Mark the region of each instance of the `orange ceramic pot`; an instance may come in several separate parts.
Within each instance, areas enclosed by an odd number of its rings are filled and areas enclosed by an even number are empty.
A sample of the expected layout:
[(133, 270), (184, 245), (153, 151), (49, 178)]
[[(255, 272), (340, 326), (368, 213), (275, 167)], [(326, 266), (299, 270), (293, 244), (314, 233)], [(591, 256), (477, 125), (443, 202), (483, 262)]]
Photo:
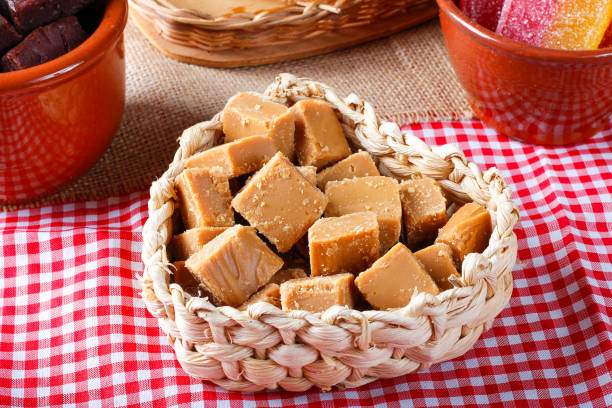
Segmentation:
[(110, 143), (118, 127), (124, 107), (125, 97), (125, 63), (123, 43), (123, 32), (127, 19), (127, 0), (101, 0), (85, 14), (84, 26), (96, 27), (90, 37), (77, 48), (61, 57), (38, 66), (14, 72), (0, 73), (0, 203), (6, 204), (20, 202), (42, 196), (60, 188), (84, 173), (98, 160)]
[(564, 51), (528, 46), (503, 37), (469, 20), (451, 0), (437, 0), (440, 10), (440, 21), (451, 63), (460, 82), (467, 91), (468, 99), (476, 115), (485, 123), (503, 134), (529, 143), (551, 145), (560, 145), (580, 142), (592, 136), (608, 124), (612, 116), (612, 48), (590, 51)]

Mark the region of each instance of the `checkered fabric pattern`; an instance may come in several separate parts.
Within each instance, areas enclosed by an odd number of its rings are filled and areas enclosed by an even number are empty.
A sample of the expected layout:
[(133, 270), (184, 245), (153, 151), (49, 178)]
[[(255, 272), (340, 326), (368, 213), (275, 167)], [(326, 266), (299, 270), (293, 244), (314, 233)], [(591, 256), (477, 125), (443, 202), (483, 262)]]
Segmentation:
[(95, 202), (82, 202), (0, 214), (0, 271), (0, 406), (130, 406), (147, 407), (170, 406), (295, 406), (300, 407), (329, 406), (497, 406), (612, 407), (612, 127), (583, 144), (569, 147), (536, 147), (503, 138), (476, 121), (412, 125), (410, 129), (430, 144), (458, 143), (469, 158), (483, 168), (496, 165), (513, 188), (522, 217), (516, 228), (520, 263), (514, 270), (515, 287), (512, 298), (490, 330), (464, 356), (400, 378), (377, 381), (361, 388), (324, 393), (314, 390), (299, 394), (271, 391), (253, 394), (229, 392), (187, 376), (181, 369), (168, 342), (138, 295), (139, 287), (135, 275), (141, 271), (141, 231), (146, 215), (147, 192)]

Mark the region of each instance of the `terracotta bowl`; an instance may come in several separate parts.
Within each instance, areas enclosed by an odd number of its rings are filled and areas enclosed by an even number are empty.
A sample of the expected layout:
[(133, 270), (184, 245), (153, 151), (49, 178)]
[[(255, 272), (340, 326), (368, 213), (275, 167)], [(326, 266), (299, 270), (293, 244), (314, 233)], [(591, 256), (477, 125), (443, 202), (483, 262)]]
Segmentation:
[(79, 17), (85, 29), (93, 33), (86, 41), (74, 50), (57, 59), (29, 69), (0, 74), (0, 203), (5, 204), (25, 201), (42, 196), (60, 188), (84, 173), (98, 160), (110, 143), (118, 127), (124, 107), (125, 95), (125, 63), (122, 33), (127, 20), (127, 0), (99, 0)]
[(440, 10), (440, 21), (451, 63), (460, 82), (467, 91), (469, 102), (477, 116), (485, 123), (503, 134), (529, 143), (551, 145), (570, 144), (586, 140), (607, 125), (612, 117), (612, 48), (590, 51), (562, 51), (529, 46), (500, 36), (472, 21), (462, 13), (452, 0), (437, 0)]

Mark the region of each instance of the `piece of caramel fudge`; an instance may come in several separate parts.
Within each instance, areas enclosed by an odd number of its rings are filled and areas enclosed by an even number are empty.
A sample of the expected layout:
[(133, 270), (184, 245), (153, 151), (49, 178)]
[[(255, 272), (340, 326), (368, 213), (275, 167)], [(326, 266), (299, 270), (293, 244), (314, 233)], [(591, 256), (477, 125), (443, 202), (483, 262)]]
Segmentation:
[(328, 201), (328, 205), (325, 211), (325, 217), (339, 216), (357, 212), (370, 211), (376, 214), (379, 226), (381, 250), (381, 255), (398, 242), (401, 230), (401, 205), (399, 195), (399, 184), (394, 178), (379, 176), (370, 176), (366, 177), (327, 182), (325, 191)]
[(415, 250), (420, 244), (433, 242), (439, 230), (446, 222), (446, 201), (443, 195), (440, 187), (436, 181), (430, 178), (424, 178), (404, 181), (400, 184), (400, 199), (402, 204), (403, 218), (405, 230), (405, 242), (408, 247)]
[(480, 253), (487, 247), (492, 230), (491, 219), (489, 212), (483, 207), (474, 203), (467, 203), (454, 213), (445, 226), (441, 228), (435, 243), (444, 243), (451, 247), (453, 251), (453, 257), (456, 265), (460, 266), (467, 254), (475, 252)]
[[(60, 1), (54, 0), (0, 0), (0, 11), (6, 18), (11, 20), (15, 27), (20, 33), (25, 35), (39, 27), (58, 21), (63, 17), (74, 15), (93, 2), (93, 0), (64, 0)], [(70, 42), (70, 36), (65, 36), (63, 43)]]
[(311, 165), (320, 168), (345, 158), (351, 154), (349, 146), (339, 121), (332, 108), (325, 102), (314, 100), (300, 100), (291, 109), (295, 116), (295, 149), (297, 158), (300, 165)]
[(308, 277), (307, 273), (301, 268), (286, 268), (279, 271), (270, 279), (269, 283), (275, 283), (279, 285), (289, 280), (303, 278)]
[(290, 159), (294, 157), (294, 141), (295, 123), (293, 113), (285, 106), (262, 98), (261, 96), (249, 93), (240, 93), (229, 100), (223, 111), (223, 131), (225, 135), (225, 142), (230, 142), (247, 137), (258, 135), (268, 137), (278, 149)]
[(368, 152), (362, 151), (361, 152), (355, 153), (333, 165), (320, 171), (317, 175), (317, 186), (324, 191), (327, 182), (332, 181), (370, 176), (381, 176), (372, 158)]
[(280, 288), (278, 284), (274, 283), (269, 283), (254, 294), (244, 303), (237, 308), (240, 310), (247, 310), (248, 306), (260, 302), (264, 302), (269, 303), (281, 309), (280, 292)]
[(308, 236), (311, 272), (311, 276), (328, 275), (343, 273), (350, 273), (357, 274), (368, 268), (379, 256), (379, 229), (376, 214), (372, 212), (359, 212), (337, 217), (322, 218), (315, 222), (308, 231)]
[(424, 268), (433, 279), (438, 287), (442, 290), (450, 289), (454, 287), (448, 279), (451, 276), (460, 277), (455, 266), (453, 258), (453, 252), (451, 248), (445, 244), (441, 243), (437, 243), (415, 252), (414, 254)]
[(211, 170), (216, 174), (220, 174), (229, 178), (233, 178), (259, 170), (278, 150), (274, 145), (269, 137), (262, 136), (251, 136), (228, 143), (220, 145), (194, 155), (186, 160), (185, 165), (186, 168), (203, 168)]
[(170, 251), (173, 255), (175, 260), (185, 260), (190, 256), (201, 249), (204, 245), (223, 232), (228, 228), (226, 227), (198, 227), (186, 231), (173, 237), (170, 246)]
[(354, 278), (353, 274), (348, 273), (328, 276), (323, 276), (290, 280), (281, 284), (280, 289), (282, 309), (285, 311), (298, 310), (304, 310), (315, 313), (322, 312), (335, 305), (353, 307), (355, 302), (354, 295), (353, 282)]
[(420, 292), (424, 292), (436, 295), (440, 292), (434, 281), (424, 269), (411, 251), (403, 243), (398, 243), (384, 255), (380, 258), (367, 270), (361, 273), (355, 280), (355, 284), (368, 302), (376, 309), (399, 308), (407, 305), (416, 289)]
[(216, 175), (205, 169), (186, 169), (174, 180), (179, 203), (179, 207), (185, 227), (189, 229), (208, 226), (230, 226), (234, 224), (234, 215), (231, 206), (231, 194), (228, 179), (223, 176)]
[(185, 261), (178, 261), (173, 264), (174, 268), (173, 273), (173, 282), (181, 286), (181, 288), (192, 296), (200, 296), (200, 290), (199, 288), (200, 284), (185, 266)]
[(236, 225), (228, 229), (206, 244), (201, 250), (189, 257), (185, 264), (189, 270), (214, 296), (221, 305), (238, 306), (245, 302), (251, 295), (268, 282), (273, 275), (283, 266), (283, 261), (258, 237), (255, 228)]
[(313, 166), (299, 166), (297, 168), (300, 173), (312, 184), (316, 186), (317, 174), (316, 176), (317, 171), (317, 168)]
[(306, 233), (308, 229), (322, 214), (327, 204), (326, 196), (308, 181), (302, 175), (280, 151), (258, 172), (251, 178), (247, 184), (232, 200), (232, 206), (239, 213), (277, 248), (279, 252), (287, 252)]

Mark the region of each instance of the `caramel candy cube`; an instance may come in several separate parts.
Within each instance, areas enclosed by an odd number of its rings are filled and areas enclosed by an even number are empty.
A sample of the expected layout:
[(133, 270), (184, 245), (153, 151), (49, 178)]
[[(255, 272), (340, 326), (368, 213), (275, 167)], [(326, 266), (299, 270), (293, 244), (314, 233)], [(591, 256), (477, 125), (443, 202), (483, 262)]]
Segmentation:
[(311, 184), (316, 186), (317, 174), (317, 168), (313, 166), (301, 166), (296, 168), (298, 169), (298, 170)]
[(328, 276), (323, 276), (290, 280), (281, 284), (280, 289), (282, 309), (285, 311), (298, 310), (303, 310), (315, 313), (322, 312), (335, 305), (353, 307), (355, 301), (354, 297), (353, 282), (354, 278), (353, 274), (348, 273)]
[(199, 288), (200, 284), (199, 283), (185, 266), (185, 261), (179, 261), (174, 263), (173, 264), (174, 268), (173, 279), (174, 283), (176, 283), (181, 286), (181, 288), (192, 296), (199, 296), (200, 292)]
[(207, 297), (211, 303), (218, 304), (218, 301), (207, 288), (196, 279), (187, 268), (184, 261), (178, 261), (173, 263), (174, 269), (173, 278), (173, 282), (181, 286), (182, 289), (193, 297)]
[(309, 260), (309, 249), (308, 238), (308, 234), (305, 234), (294, 246), (295, 250), (306, 260)]
[(280, 292), (280, 288), (278, 284), (274, 283), (269, 283), (254, 294), (244, 303), (237, 308), (240, 310), (247, 310), (248, 306), (260, 302), (264, 302), (269, 303), (281, 309)]
[(356, 212), (371, 211), (376, 214), (379, 227), (381, 253), (385, 252), (398, 242), (401, 230), (401, 205), (399, 195), (399, 185), (396, 179), (382, 176), (370, 176), (366, 177), (327, 182), (325, 191), (328, 201), (328, 205), (325, 212), (326, 217), (340, 216)]
[(186, 169), (176, 177), (175, 186), (178, 195), (179, 207), (185, 227), (189, 229), (208, 226), (230, 226), (234, 224), (234, 215), (231, 206), (231, 197), (229, 183), (226, 177), (215, 175), (204, 169)]
[(379, 229), (376, 214), (372, 212), (359, 212), (337, 217), (322, 218), (313, 224), (308, 232), (308, 236), (311, 272), (311, 276), (330, 275), (341, 273), (350, 273), (357, 274), (368, 268), (379, 256)]
[(320, 168), (349, 156), (351, 152), (340, 123), (333, 110), (327, 103), (315, 100), (300, 100), (291, 109), (295, 116), (295, 149), (298, 161), (302, 165), (312, 165)]
[(186, 261), (185, 265), (196, 278), (208, 288), (221, 305), (237, 306), (243, 303), (258, 289), (267, 283), (270, 279), (282, 266), (284, 262), (258, 237), (255, 228), (236, 225), (228, 229), (206, 244), (201, 250), (194, 254)]
[(332, 181), (347, 179), (370, 176), (381, 176), (372, 158), (368, 152), (362, 151), (361, 152), (355, 153), (333, 165), (321, 171), (317, 174), (317, 186), (324, 191), (327, 182)]
[(489, 212), (483, 207), (474, 203), (468, 203), (463, 206), (453, 214), (445, 226), (441, 228), (435, 243), (445, 243), (453, 249), (453, 257), (456, 264), (461, 265), (466, 255), (475, 252), (480, 253), (485, 250), (488, 245), (489, 239), (492, 232), (491, 218)]
[(431, 277), (423, 268), (413, 253), (402, 243), (398, 243), (379, 259), (367, 270), (361, 273), (355, 280), (355, 284), (368, 302), (376, 309), (398, 308), (406, 306), (409, 302), (415, 290), (435, 295), (439, 294), (439, 289)]
[(223, 111), (223, 131), (225, 135), (225, 142), (230, 142), (251, 136), (261, 135), (270, 138), (277, 149), (291, 159), (294, 155), (294, 141), (295, 123), (293, 113), (285, 106), (262, 98), (261, 96), (249, 93), (240, 93), (229, 100)]
[(232, 206), (239, 213), (277, 248), (279, 252), (287, 252), (306, 233), (308, 229), (322, 214), (327, 203), (325, 195), (308, 181), (302, 175), (280, 151), (258, 172), (254, 175), (243, 189), (232, 199)]
[(408, 180), (400, 183), (400, 197), (402, 205), (403, 216), (405, 231), (405, 242), (408, 247), (413, 248), (425, 242), (433, 242), (439, 229), (446, 223), (446, 201), (443, 195), (440, 187), (436, 181), (430, 178), (424, 178), (422, 179)]
[(443, 290), (450, 289), (454, 287), (447, 279), (451, 276), (460, 277), (456, 269), (453, 258), (453, 252), (451, 248), (445, 244), (437, 243), (418, 251), (414, 254), (435, 282), (438, 287)]
[(308, 277), (304, 269), (300, 268), (287, 268), (279, 271), (270, 279), (269, 283), (275, 283), (279, 285), (287, 281), (294, 279), (298, 279)]
[(233, 178), (256, 171), (262, 167), (278, 150), (274, 145), (269, 137), (262, 136), (252, 136), (217, 146), (197, 154), (187, 159), (184, 165), (188, 168), (205, 168), (229, 178)]
[(173, 237), (170, 247), (175, 259), (180, 260), (185, 260), (190, 256), (201, 249), (204, 245), (223, 232), (228, 228), (224, 227), (200, 227), (192, 229), (186, 231)]

